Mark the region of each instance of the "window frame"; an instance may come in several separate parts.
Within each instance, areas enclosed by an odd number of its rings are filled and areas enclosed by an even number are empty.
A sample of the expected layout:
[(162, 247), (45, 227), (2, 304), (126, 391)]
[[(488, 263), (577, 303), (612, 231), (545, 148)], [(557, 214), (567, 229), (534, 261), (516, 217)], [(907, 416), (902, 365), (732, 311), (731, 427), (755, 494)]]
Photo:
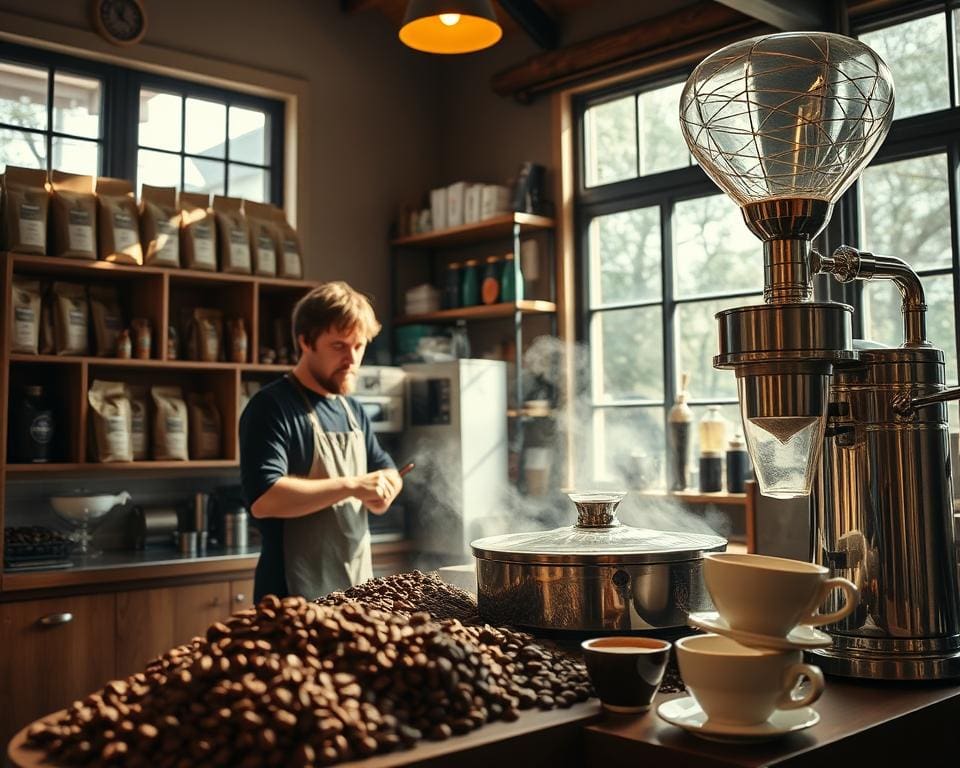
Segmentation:
[[(233, 164), (267, 169), (270, 173), (269, 202), (282, 208), (284, 204), (284, 166), (285, 106), (282, 101), (165, 75), (161, 75), (0, 40), (0, 59), (48, 70), (48, 127), (41, 132), (46, 136), (48, 169), (52, 161), (50, 147), (53, 136), (62, 136), (90, 141), (94, 139), (51, 131), (52, 124), (53, 70), (93, 78), (101, 80), (101, 136), (96, 140), (101, 146), (101, 167), (97, 175), (129, 179), (132, 185), (137, 183), (137, 163), (140, 89), (144, 87), (180, 94), (183, 99), (191, 97), (213, 100), (232, 106), (256, 109), (265, 113), (269, 121), (269, 137), (266, 148), (266, 162), (263, 166), (234, 160)], [(227, 189), (229, 194), (229, 135), (224, 158)], [(183, 157), (190, 156), (181, 146), (181, 188), (183, 183)], [(181, 132), (186, 114), (181, 112)], [(42, 131), (27, 129), (36, 134)]]

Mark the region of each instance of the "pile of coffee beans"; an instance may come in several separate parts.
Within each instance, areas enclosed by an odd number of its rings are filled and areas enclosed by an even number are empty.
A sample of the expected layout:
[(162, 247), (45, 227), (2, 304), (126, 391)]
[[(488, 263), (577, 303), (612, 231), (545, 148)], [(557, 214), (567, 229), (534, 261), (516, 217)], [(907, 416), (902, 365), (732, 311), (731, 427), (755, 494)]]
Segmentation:
[(407, 614), (424, 611), (436, 619), (458, 619), (465, 622), (475, 623), (479, 621), (476, 598), (470, 594), (445, 582), (435, 573), (427, 574), (417, 570), (410, 572), (397, 574), (370, 580), (341, 592), (334, 592), (316, 601), (319, 605), (338, 605), (350, 602), (362, 604), (370, 608), (391, 612)]
[(385, 613), (358, 603), (319, 606), (299, 598), (270, 598), (209, 627), (206, 636), (171, 650), (128, 679), (110, 682), (100, 691), (74, 703), (62, 716), (30, 728), (28, 742), (63, 764), (96, 764), (174, 768), (201, 765), (240, 767), (326, 765), (411, 746), (423, 738), (442, 740), (497, 720), (515, 721), (522, 709), (567, 707), (592, 695), (585, 668), (578, 659), (543, 647), (526, 634), (448, 619), (436, 622), (426, 613)]

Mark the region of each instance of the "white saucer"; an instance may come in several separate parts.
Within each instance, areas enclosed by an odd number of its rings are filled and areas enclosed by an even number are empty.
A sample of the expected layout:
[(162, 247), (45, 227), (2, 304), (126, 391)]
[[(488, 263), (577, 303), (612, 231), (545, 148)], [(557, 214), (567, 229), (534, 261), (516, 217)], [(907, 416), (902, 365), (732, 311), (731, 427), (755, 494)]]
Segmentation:
[(742, 725), (711, 723), (693, 697), (688, 696), (667, 701), (659, 705), (656, 712), (663, 720), (707, 740), (726, 742), (756, 742), (770, 740), (786, 734), (808, 728), (819, 722), (820, 716), (813, 708), (807, 707), (789, 710), (776, 710), (765, 723), (750, 725)]
[(693, 626), (728, 637), (746, 646), (779, 650), (824, 648), (832, 645), (832, 638), (827, 634), (808, 625), (798, 625), (789, 632), (786, 637), (770, 636), (733, 629), (727, 623), (717, 612), (695, 612), (688, 615), (688, 623)]

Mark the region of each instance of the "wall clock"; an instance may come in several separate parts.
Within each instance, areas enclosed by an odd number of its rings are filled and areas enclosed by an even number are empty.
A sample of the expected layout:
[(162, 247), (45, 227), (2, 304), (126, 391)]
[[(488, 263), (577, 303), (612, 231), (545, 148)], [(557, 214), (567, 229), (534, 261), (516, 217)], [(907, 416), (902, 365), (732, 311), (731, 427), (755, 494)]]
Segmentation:
[(115, 45), (128, 46), (138, 43), (145, 34), (147, 22), (145, 9), (141, 0), (93, 0), (93, 19), (95, 27), (101, 36)]

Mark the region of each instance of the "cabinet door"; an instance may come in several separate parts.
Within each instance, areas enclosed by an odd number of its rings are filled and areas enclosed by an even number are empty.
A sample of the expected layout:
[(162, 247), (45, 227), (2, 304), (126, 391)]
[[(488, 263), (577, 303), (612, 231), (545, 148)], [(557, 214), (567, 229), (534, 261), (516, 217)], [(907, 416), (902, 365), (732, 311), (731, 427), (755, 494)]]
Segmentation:
[(195, 635), (203, 635), (210, 624), (230, 614), (229, 585), (226, 581), (214, 583), (121, 592), (117, 596), (117, 669), (121, 675), (129, 675), (143, 669), (147, 662), (175, 646), (189, 642)]
[(235, 580), (230, 582), (231, 599), (230, 606), (230, 613), (254, 606), (253, 605), (254, 585), (254, 579), (245, 579), (241, 580)]
[(33, 720), (68, 706), (116, 677), (115, 640), (115, 595), (79, 596), (0, 604), (0, 712), (0, 745), (5, 745), (17, 730)]

